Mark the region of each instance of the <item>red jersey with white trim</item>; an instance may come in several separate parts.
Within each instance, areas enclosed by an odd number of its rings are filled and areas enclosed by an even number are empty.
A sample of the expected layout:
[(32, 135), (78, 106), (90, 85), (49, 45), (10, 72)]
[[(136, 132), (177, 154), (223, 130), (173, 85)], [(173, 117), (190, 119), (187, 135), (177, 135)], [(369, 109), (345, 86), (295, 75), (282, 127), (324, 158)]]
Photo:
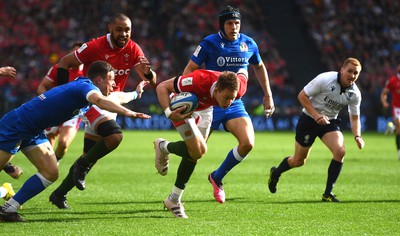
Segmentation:
[(87, 75), (87, 71), (90, 65), (95, 61), (100, 60), (105, 61), (112, 65), (116, 71), (115, 72), (115, 78), (116, 86), (113, 91), (123, 91), (127, 78), (128, 78), (133, 67), (137, 65), (140, 61), (139, 57), (144, 56), (144, 54), (142, 50), (138, 44), (131, 40), (122, 48), (114, 48), (111, 40), (111, 36), (112, 35), (108, 34), (92, 40), (89, 42), (83, 44), (80, 48), (75, 51), (75, 55), (78, 61), (84, 65), (83, 71), (85, 76)]
[[(55, 65), (51, 67), (45, 77), (47, 79), (51, 81), (56, 85), (54, 86), (58, 86), (56, 76), (57, 76), (57, 72), (58, 64), (55, 64)], [(69, 71), (69, 78), (68, 82), (70, 82), (74, 80), (78, 77), (83, 76), (83, 73), (82, 66), (79, 66), (79, 68), (70, 68)]]
[(400, 107), (400, 78), (396, 75), (391, 77), (386, 81), (385, 88), (389, 90), (391, 92), (392, 96), (392, 107)]
[[(199, 102), (196, 111), (205, 109), (211, 106), (219, 106), (218, 102), (212, 96), (214, 90), (219, 76), (223, 72), (202, 69), (198, 69), (186, 75), (181, 76), (174, 80), (174, 84), (176, 92), (189, 92), (194, 93), (197, 97)], [(236, 99), (240, 98), (245, 94), (247, 87), (247, 77), (242, 74), (237, 74), (240, 81), (240, 86), (237, 95)]]

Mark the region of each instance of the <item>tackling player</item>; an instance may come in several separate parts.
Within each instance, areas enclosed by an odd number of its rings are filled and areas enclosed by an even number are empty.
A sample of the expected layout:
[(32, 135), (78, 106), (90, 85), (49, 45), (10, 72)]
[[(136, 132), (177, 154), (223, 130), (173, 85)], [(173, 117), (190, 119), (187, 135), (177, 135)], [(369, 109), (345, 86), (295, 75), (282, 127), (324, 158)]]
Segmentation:
[(54, 88), (42, 94), (4, 115), (0, 121), (0, 168), (3, 168), (6, 163), (21, 149), (24, 154), (37, 169), (39, 172), (27, 179), (19, 191), (0, 208), (0, 221), (17, 222), (25, 221), (17, 212), (21, 205), (41, 192), (55, 181), (58, 177), (59, 173), (55, 153), (44, 133), (44, 129), (64, 122), (77, 114), (82, 109), (92, 105), (96, 105), (102, 109), (117, 113), (132, 118), (138, 118), (149, 119), (150, 116), (132, 111), (126, 108), (106, 97), (111, 93), (116, 85), (114, 68), (104, 61), (93, 62), (88, 71), (88, 78), (80, 77), (72, 82)]
[[(182, 157), (180, 164), (178, 168), (176, 180), (171, 192), (164, 202), (164, 207), (171, 211), (176, 218), (188, 218), (183, 207), (181, 200), (184, 190), (193, 172), (198, 161), (207, 151), (206, 139), (209, 135), (211, 124), (213, 106), (219, 106), (223, 108), (228, 108), (232, 104), (234, 100), (240, 98), (246, 92), (247, 84), (247, 70), (244, 74), (241, 72), (237, 74), (228, 71), (220, 72), (200, 69), (186, 75), (170, 79), (161, 83), (157, 87), (157, 92), (159, 103), (165, 114), (172, 122), (184, 141), (170, 142), (164, 139), (159, 138), (154, 141), (156, 166), (158, 170), (162, 170), (168, 167), (169, 158), (167, 154), (172, 153)], [(195, 94), (198, 98), (199, 102), (197, 107), (193, 114), (179, 114), (185, 108), (177, 108), (171, 112), (169, 94), (179, 92), (190, 92)]]
[(329, 202), (340, 202), (332, 192), (332, 190), (338, 178), (342, 168), (345, 154), (344, 138), (340, 128), (340, 121), (337, 117), (340, 111), (343, 107), (348, 106), (349, 115), (351, 127), (355, 142), (359, 149), (363, 148), (365, 144), (361, 136), (360, 112), (361, 94), (355, 82), (357, 81), (362, 68), (360, 62), (354, 58), (348, 58), (344, 62), (339, 72), (333, 71), (322, 73), (317, 76), (305, 86), (303, 90), (299, 93), (298, 98), (303, 108), (303, 113), (299, 119), (296, 127), (295, 148), (294, 155), (284, 158), (278, 167), (271, 167), (268, 186), (271, 193), (277, 192), (277, 184), (282, 173), (296, 167), (304, 165), (309, 155), (312, 146), (317, 136), (328, 147), (333, 156), (328, 169), (328, 176), (325, 190), (322, 196), (322, 201)]
[[(59, 63), (57, 73), (57, 80), (60, 85), (68, 81), (68, 68), (82, 64), (84, 65), (83, 71), (85, 75), (88, 67), (93, 61), (100, 60), (104, 60), (111, 64), (115, 69), (115, 76), (116, 86), (114, 91), (123, 91), (126, 82), (133, 68), (142, 80), (156, 84), (156, 73), (151, 70), (150, 64), (139, 45), (131, 40), (132, 24), (130, 18), (121, 13), (115, 13), (111, 19), (111, 21), (108, 25), (109, 34), (102, 36), (84, 44), (77, 50), (63, 57)], [(85, 178), (87, 174), (96, 162), (113, 150), (118, 147), (123, 137), (121, 129), (115, 120), (117, 114), (112, 114), (104, 112), (96, 106), (92, 106), (85, 114), (82, 118), (85, 123), (84, 148), (82, 156), (79, 157), (71, 167), (69, 172), (59, 187), (50, 195), (49, 200), (60, 209), (68, 209), (66, 198), (67, 193), (75, 186), (80, 190), (84, 190), (86, 186)]]
[[(239, 33), (241, 24), (241, 15), (238, 9), (228, 6), (219, 15), (219, 20), (220, 30), (217, 34), (213, 34), (204, 38), (191, 57), (183, 73), (185, 75), (199, 68), (204, 64), (206, 69), (220, 71), (230, 71), (237, 72), (241, 69), (247, 70), (250, 64), (253, 68), (258, 81), (264, 93), (263, 104), (266, 117), (271, 117), (275, 109), (269, 82), (268, 73), (259, 53), (257, 44), (253, 39), (242, 33)], [(239, 144), (230, 151), (218, 169), (209, 174), (208, 178), (213, 187), (214, 197), (219, 203), (225, 203), (225, 193), (222, 180), (229, 171), (245, 159), (254, 146), (254, 129), (250, 117), (246, 111), (242, 99), (237, 99), (228, 109), (215, 107), (213, 113), (212, 130), (218, 130), (221, 124), (225, 130), (231, 132), (236, 138)]]

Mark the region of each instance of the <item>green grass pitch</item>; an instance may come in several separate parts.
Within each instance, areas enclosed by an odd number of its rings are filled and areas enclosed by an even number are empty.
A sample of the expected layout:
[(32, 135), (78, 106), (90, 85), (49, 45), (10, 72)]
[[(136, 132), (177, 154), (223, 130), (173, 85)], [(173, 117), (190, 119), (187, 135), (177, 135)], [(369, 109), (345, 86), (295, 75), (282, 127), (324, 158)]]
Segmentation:
[[(345, 132), (346, 150), (345, 165), (333, 191), (342, 203), (321, 203), (321, 196), (325, 187), (328, 166), (331, 158), (330, 151), (317, 139), (306, 165), (283, 174), (279, 183), (277, 194), (271, 194), (268, 190), (267, 183), (270, 166), (279, 164), (282, 158), (292, 154), (294, 145), (294, 132), (256, 132), (256, 145), (247, 159), (231, 171), (224, 180), (227, 200), (223, 205), (215, 202), (212, 195), (212, 188), (207, 179), (207, 175), (218, 167), (229, 150), (238, 144), (233, 136), (223, 132), (215, 132), (209, 141), (208, 152), (199, 163), (185, 191), (183, 198), (189, 219), (175, 219), (170, 212), (164, 211), (162, 202), (172, 189), (180, 157), (171, 155), (170, 170), (167, 176), (158, 175), (154, 166), (153, 140), (159, 136), (172, 141), (180, 139), (177, 131), (124, 131), (124, 139), (118, 149), (101, 159), (87, 177), (87, 189), (83, 191), (73, 189), (68, 196), (68, 203), (72, 210), (60, 210), (48, 202), (49, 195), (59, 184), (66, 174), (73, 161), (82, 153), (83, 135), (79, 132), (69, 151), (60, 164), (60, 179), (46, 190), (26, 203), (19, 212), (27, 219), (26, 223), (11, 224), (0, 223), (1, 232), (16, 235), (400, 235), (400, 162), (397, 157), (394, 136), (372, 133), (363, 134), (366, 145), (365, 149), (358, 150), (351, 134)], [(20, 152), (12, 162), (23, 167), (24, 173), (19, 180), (13, 180), (4, 173), (0, 174), (1, 182), (11, 182), (17, 191), (26, 179), (36, 172), (33, 166)]]

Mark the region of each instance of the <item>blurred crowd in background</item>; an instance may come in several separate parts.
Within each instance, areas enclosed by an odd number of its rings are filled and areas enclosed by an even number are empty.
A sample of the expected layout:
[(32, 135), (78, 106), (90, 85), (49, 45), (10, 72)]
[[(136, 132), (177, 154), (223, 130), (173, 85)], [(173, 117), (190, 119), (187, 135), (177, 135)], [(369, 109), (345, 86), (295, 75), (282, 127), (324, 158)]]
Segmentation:
[[(85, 42), (107, 33), (107, 25), (110, 15), (115, 12), (123, 12), (131, 18), (133, 26), (132, 39), (140, 45), (157, 73), (159, 82), (181, 74), (191, 55), (201, 40), (207, 35), (218, 32), (219, 27), (217, 14), (228, 4), (238, 7), (242, 15), (242, 25), (241, 32), (253, 37), (258, 44), (261, 55), (267, 67), (278, 114), (291, 115), (300, 112), (297, 94), (301, 88), (292, 77), (287, 68), (286, 61), (281, 56), (276, 46), (276, 42), (265, 27), (268, 17), (262, 11), (262, 4), (269, 2), (260, 0), (239, 0), (227, 1), (205, 0), (145, 0), (139, 1), (87, 0), (83, 2), (78, 0), (5, 0), (0, 2), (0, 66), (8, 65), (17, 68), (17, 79), (6, 78), (0, 79), (0, 111), (1, 115), (35, 96), (37, 87), (49, 68), (60, 60), (70, 49), (73, 42), (78, 41)], [(380, 111), (379, 94), (386, 79), (394, 73), (399, 60), (400, 42), (400, 28), (396, 21), (400, 15), (400, 2), (393, 0), (366, 0), (356, 1), (334, 0), (296, 0), (297, 5), (301, 11), (305, 25), (321, 54), (321, 60), (328, 70), (337, 70), (346, 57), (352, 56), (361, 60), (363, 69), (359, 82), (363, 95), (363, 106), (373, 107), (372, 112)], [(244, 100), (249, 113), (256, 115), (263, 113), (259, 105), (262, 100), (263, 93), (257, 81), (250, 70), (249, 88)], [(160, 113), (154, 87), (148, 87), (141, 99), (130, 104), (135, 110), (151, 113)], [(127, 84), (126, 91), (134, 89), (139, 81), (134, 72)]]

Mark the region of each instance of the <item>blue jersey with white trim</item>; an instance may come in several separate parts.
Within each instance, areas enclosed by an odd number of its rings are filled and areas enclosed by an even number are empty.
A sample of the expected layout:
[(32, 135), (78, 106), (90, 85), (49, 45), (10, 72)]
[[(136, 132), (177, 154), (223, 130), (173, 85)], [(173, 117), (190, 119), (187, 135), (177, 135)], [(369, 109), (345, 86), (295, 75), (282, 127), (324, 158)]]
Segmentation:
[(228, 40), (221, 35), (221, 31), (217, 34), (213, 34), (204, 38), (191, 57), (191, 60), (200, 66), (204, 63), (206, 69), (218, 71), (228, 71), (237, 72), (243, 68), (247, 70), (249, 64), (258, 65), (261, 61), (261, 57), (258, 50), (258, 47), (254, 40), (244, 34), (239, 34), (238, 38), (234, 41)]
[(55, 87), (38, 96), (17, 108), (15, 110), (24, 122), (34, 129), (43, 130), (49, 127), (59, 125), (75, 116), (75, 115), (79, 114), (80, 109), (89, 106), (90, 104), (87, 99), (93, 92), (99, 92), (100, 90), (92, 83), (90, 79), (83, 77), (78, 77), (77, 79), (69, 83)]

